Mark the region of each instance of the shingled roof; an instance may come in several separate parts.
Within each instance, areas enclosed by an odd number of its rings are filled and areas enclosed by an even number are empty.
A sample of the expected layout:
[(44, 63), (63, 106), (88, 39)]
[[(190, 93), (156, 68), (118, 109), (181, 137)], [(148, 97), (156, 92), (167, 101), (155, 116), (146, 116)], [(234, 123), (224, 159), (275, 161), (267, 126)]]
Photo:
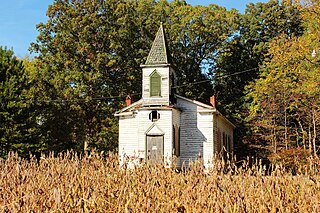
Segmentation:
[(169, 63), (168, 58), (169, 58), (168, 55), (165, 37), (164, 31), (162, 23), (161, 23), (158, 31), (155, 38), (150, 51), (146, 62), (145, 65), (167, 64)]

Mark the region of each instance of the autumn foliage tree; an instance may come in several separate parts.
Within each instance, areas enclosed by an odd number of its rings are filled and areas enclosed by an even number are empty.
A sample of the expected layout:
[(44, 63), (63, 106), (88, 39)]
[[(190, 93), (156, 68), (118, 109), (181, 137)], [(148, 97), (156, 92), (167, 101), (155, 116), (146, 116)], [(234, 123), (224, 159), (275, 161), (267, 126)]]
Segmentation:
[(247, 101), (245, 98), (245, 87), (258, 78), (260, 71), (260, 67), (268, 56), (268, 45), (273, 39), (282, 34), (289, 36), (295, 35), (300, 36), (303, 31), (302, 21), (299, 13), (301, 13), (296, 4), (289, 4), (284, 1), (271, 0), (267, 2), (248, 3), (244, 14), (239, 14), (239, 26), (238, 30), (228, 41), (224, 42), (222, 47), (215, 61), (215, 65), (212, 68), (214, 84), (214, 91), (217, 101), (217, 105), (220, 111), (230, 119), (237, 127), (235, 131), (236, 149), (239, 148), (239, 153), (242, 153), (249, 149), (244, 148), (244, 143), (249, 141), (247, 137), (250, 131), (247, 127), (247, 122), (245, 118), (248, 116), (246, 106)]
[(296, 5), (289, 4), (284, 1), (271, 0), (265, 3), (259, 2), (255, 4), (251, 3), (247, 5), (245, 13), (239, 15), (239, 27), (237, 33), (234, 34), (233, 37), (224, 43), (215, 62), (215, 66), (213, 66), (215, 95), (217, 96), (218, 103), (227, 116), (233, 120), (239, 127), (244, 123), (243, 116), (244, 118), (243, 110), (245, 86), (257, 78), (259, 73), (259, 67), (268, 56), (266, 54), (268, 51), (268, 43), (282, 34), (289, 36), (293, 35), (298, 36), (302, 35), (303, 29), (301, 22), (300, 11)]
[(319, 144), (320, 110), (320, 73), (319, 54), (317, 54), (319, 47), (319, 27), (320, 21), (318, 1), (307, 1), (301, 8), (301, 12), (305, 29), (307, 30), (301, 37), (282, 35), (278, 37), (269, 45), (268, 58), (261, 67), (260, 78), (253, 82), (247, 88), (247, 96), (248, 106), (250, 113), (249, 119), (253, 133), (256, 139), (260, 139), (271, 145), (274, 152), (282, 147), (286, 149), (301, 146), (312, 151), (316, 156)]

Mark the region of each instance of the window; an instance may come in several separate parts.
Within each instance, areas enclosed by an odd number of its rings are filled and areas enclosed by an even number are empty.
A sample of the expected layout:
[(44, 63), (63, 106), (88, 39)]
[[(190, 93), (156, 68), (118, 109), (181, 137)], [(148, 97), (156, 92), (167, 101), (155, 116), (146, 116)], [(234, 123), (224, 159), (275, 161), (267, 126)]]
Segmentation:
[(174, 154), (177, 158), (178, 157), (180, 156), (180, 127), (175, 127), (173, 124), (173, 148)]
[(160, 113), (159, 115), (158, 111), (154, 110), (149, 114), (149, 121), (150, 119), (153, 123), (154, 122), (160, 119)]
[(219, 128), (218, 127), (217, 134), (217, 152), (220, 156), (222, 148), (221, 142), (222, 144), (221, 139), (221, 132)]
[(232, 152), (231, 143), (231, 138), (229, 134), (227, 138), (228, 152)]
[(227, 138), (227, 134), (226, 136), (225, 132), (223, 132), (223, 152), (222, 150), (224, 160), (228, 160), (228, 149)]
[(150, 96), (161, 96), (161, 77), (156, 70), (150, 75)]

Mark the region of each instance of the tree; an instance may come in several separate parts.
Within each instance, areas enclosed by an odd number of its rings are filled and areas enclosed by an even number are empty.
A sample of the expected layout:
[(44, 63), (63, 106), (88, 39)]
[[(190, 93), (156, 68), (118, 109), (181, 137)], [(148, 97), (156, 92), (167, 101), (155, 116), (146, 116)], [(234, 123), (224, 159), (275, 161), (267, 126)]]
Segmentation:
[(245, 14), (241, 15), (240, 20), (239, 30), (229, 41), (225, 43), (219, 55), (213, 68), (214, 76), (214, 88), (218, 106), (224, 114), (228, 116), (238, 126), (236, 134), (240, 142), (241, 138), (247, 135), (246, 122), (244, 118), (247, 117), (247, 111), (244, 105), (246, 103), (245, 96), (245, 87), (258, 78), (260, 71), (260, 67), (269, 56), (267, 55), (269, 42), (278, 36), (284, 34), (289, 37), (302, 35), (303, 27), (301, 23), (300, 11), (297, 5), (284, 2), (280, 3), (274, 0), (264, 3), (248, 4), (246, 9)]
[[(135, 42), (129, 43), (127, 36), (133, 32), (127, 29), (133, 27), (130, 23), (132, 14), (130, 5), (124, 2), (112, 1), (55, 1), (53, 5), (49, 6), (48, 13), (49, 19), (47, 23), (39, 25), (40, 34), (38, 38), (38, 43), (33, 45), (33, 50), (40, 53), (39, 61), (44, 64), (46, 75), (42, 75), (43, 80), (48, 87), (48, 111), (44, 113), (45, 125), (50, 133), (49, 137), (53, 143), (74, 144), (73, 148), (81, 149), (93, 145), (93, 141), (102, 141), (112, 147), (116, 138), (116, 133), (109, 127), (114, 121), (113, 115), (114, 109), (120, 106), (118, 101), (111, 97), (127, 94), (126, 89), (132, 88), (131, 92), (135, 93), (137, 87), (129, 84), (137, 77), (137, 65), (129, 67), (130, 48), (134, 48)], [(121, 51), (126, 46), (128, 52)], [(113, 144), (107, 143), (108, 138)]]
[(238, 12), (233, 9), (229, 11), (222, 7), (212, 4), (207, 7), (201, 6), (197, 6), (193, 7), (187, 4), (182, 4), (176, 1), (170, 14), (168, 14), (169, 18), (168, 25), (168, 33), (171, 37), (170, 48), (173, 58), (174, 64), (177, 68), (178, 81), (181, 85), (178, 89), (178, 93), (184, 96), (204, 102), (208, 102), (209, 98), (213, 93), (212, 82), (209, 81), (211, 73), (207, 71), (215, 64), (215, 61), (224, 43), (229, 40), (238, 28)]
[[(53, 144), (70, 144), (78, 150), (90, 146), (104, 149), (115, 149), (117, 139), (117, 120), (113, 117), (114, 112), (122, 107), (124, 97), (130, 93), (136, 101), (141, 91), (141, 70), (140, 65), (145, 62), (160, 21), (164, 22), (165, 28), (169, 37), (169, 49), (178, 73), (179, 80), (184, 85), (192, 84), (202, 80), (208, 80), (207, 75), (203, 73), (202, 67), (206, 61), (213, 61), (223, 41), (227, 40), (234, 31), (234, 21), (235, 11), (228, 11), (224, 8), (213, 5), (206, 7), (199, 6), (193, 7), (185, 2), (177, 0), (172, 2), (150, 0), (134, 1), (120, 0), (96, 1), (64, 0), (56, 0), (49, 8), (47, 13), (49, 18), (48, 22), (39, 24), (37, 29), (41, 32), (36, 41), (32, 46), (32, 50), (39, 54), (37, 61), (40, 67), (38, 75), (37, 83), (46, 93), (42, 95), (47, 101), (42, 112), (43, 128), (47, 128), (47, 138)], [(195, 86), (181, 87), (178, 92), (189, 97), (208, 101), (212, 87), (210, 81), (201, 87)]]
[(19, 152), (20, 154), (24, 156), (28, 155), (30, 151), (34, 151), (40, 149), (41, 145), (37, 143), (36, 137), (37, 126), (34, 114), (33, 113), (33, 103), (28, 98), (28, 89), (30, 88), (23, 62), (15, 57), (13, 51), (0, 47), (0, 157), (4, 157), (11, 151)]
[(268, 55), (271, 60), (266, 60), (261, 68), (260, 78), (251, 84), (247, 89), (247, 100), (250, 100), (249, 104), (250, 114), (249, 120), (256, 136), (260, 135), (264, 141), (271, 144), (275, 153), (280, 146), (286, 149), (291, 147), (302, 146), (317, 154), (317, 148), (320, 119), (319, 121), (320, 109), (319, 107), (320, 85), (319, 75), (320, 71), (320, 66), (317, 54), (311, 54), (319, 48), (318, 36), (319, 34), (318, 25), (320, 22), (319, 16), (314, 16), (314, 12), (319, 11), (319, 3), (316, 1), (310, 1), (301, 8), (301, 12), (303, 19), (303, 24), (306, 29), (305, 33), (299, 37), (290, 37), (283, 35), (277, 38), (271, 43)]

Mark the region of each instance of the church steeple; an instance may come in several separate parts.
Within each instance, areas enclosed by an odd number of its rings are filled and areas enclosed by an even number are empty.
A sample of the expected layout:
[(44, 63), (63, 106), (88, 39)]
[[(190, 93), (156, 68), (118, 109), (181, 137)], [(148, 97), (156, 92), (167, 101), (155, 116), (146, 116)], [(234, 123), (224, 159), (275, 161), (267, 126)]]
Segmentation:
[(145, 64), (141, 65), (142, 69), (142, 97), (143, 101), (142, 105), (147, 106), (158, 106), (169, 105), (174, 103), (174, 89), (173, 89), (176, 85), (175, 77), (176, 77), (175, 71), (173, 69), (170, 64), (170, 58), (168, 53), (168, 49), (166, 43), (165, 35), (162, 22), (156, 35), (150, 51)]
[(146, 62), (145, 65), (168, 64), (169, 63), (165, 36), (163, 26), (161, 21), (161, 23), (153, 43)]

